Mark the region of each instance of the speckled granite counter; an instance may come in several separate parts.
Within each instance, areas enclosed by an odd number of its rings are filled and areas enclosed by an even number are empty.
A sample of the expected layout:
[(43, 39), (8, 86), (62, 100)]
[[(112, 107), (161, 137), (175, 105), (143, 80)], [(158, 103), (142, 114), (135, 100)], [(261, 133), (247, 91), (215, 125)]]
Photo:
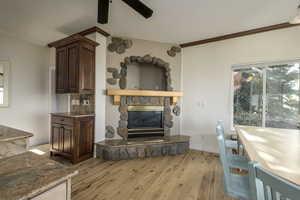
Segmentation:
[(0, 142), (4, 142), (11, 141), (19, 139), (22, 139), (32, 137), (33, 135), (32, 133), (24, 132), (26, 131), (19, 130), (12, 128), (0, 125)]
[(33, 135), (34, 134), (12, 128), (0, 125), (0, 159), (3, 158), (11, 156), (25, 152), (27, 150), (28, 142), (28, 138), (32, 137)]
[(27, 151), (26, 153), (6, 158), (0, 160), (0, 200), (27, 200), (44, 192), (65, 181), (78, 173), (78, 172), (64, 166), (54, 161)]
[(52, 113), (50, 114), (54, 116), (67, 117), (74, 118), (87, 117), (91, 117), (95, 116), (95, 114), (87, 113), (70, 113), (66, 112), (68, 113)]

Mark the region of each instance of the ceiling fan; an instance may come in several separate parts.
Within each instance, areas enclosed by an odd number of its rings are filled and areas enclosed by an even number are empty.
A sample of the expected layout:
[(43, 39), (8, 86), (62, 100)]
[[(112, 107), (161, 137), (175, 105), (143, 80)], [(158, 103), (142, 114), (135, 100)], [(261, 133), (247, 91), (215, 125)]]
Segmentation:
[[(121, 0), (137, 12), (147, 19), (151, 17), (153, 13), (153, 10), (151, 9), (142, 2), (139, 0)], [(98, 23), (103, 24), (107, 24), (108, 22), (109, 8), (109, 4), (111, 0), (98, 0)]]

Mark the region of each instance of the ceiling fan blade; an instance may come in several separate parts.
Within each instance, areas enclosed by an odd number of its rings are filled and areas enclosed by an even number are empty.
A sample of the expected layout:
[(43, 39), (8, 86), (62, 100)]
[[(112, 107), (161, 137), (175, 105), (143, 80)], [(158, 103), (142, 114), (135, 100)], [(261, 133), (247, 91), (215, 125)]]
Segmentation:
[(109, 7), (109, 0), (98, 0), (98, 23), (102, 24), (106, 24), (108, 23)]
[(139, 0), (121, 0), (124, 2), (140, 14), (146, 18), (150, 18), (152, 16), (153, 12), (153, 10), (151, 9)]

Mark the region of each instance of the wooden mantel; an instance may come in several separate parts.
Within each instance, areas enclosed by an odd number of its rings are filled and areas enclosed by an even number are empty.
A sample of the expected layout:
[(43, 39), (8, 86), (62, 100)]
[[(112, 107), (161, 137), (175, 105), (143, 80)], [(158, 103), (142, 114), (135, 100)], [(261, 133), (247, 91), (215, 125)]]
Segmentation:
[(183, 96), (183, 92), (173, 91), (162, 91), (144, 90), (107, 90), (107, 95), (113, 96), (114, 105), (118, 105), (120, 104), (121, 96), (135, 96), (160, 97), (171, 97), (171, 101), (172, 105), (175, 105), (177, 103), (178, 99), (178, 97), (182, 97)]

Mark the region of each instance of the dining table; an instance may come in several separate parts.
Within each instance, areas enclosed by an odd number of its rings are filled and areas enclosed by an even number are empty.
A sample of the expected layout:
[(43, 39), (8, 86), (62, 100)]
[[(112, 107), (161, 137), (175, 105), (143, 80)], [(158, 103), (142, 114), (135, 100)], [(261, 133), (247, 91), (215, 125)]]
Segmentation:
[(235, 128), (238, 138), (239, 143), (242, 145), (245, 152), (250, 161), (255, 161), (262, 167), (272, 173), (296, 185), (300, 186), (300, 130), (294, 129), (289, 129), (267, 128), (248, 126), (235, 126)]

